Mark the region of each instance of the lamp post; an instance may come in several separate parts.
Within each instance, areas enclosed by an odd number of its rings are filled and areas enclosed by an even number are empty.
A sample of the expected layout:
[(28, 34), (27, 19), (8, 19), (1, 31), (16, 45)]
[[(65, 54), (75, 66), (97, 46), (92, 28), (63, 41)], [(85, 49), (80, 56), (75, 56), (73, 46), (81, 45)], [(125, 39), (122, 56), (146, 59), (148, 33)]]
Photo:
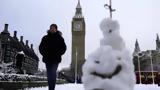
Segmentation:
[(150, 58), (151, 66), (152, 77), (153, 83), (153, 85), (155, 80), (154, 79), (154, 75), (153, 64), (152, 57), (152, 53), (153, 52), (149, 51)]
[(75, 68), (75, 85), (77, 82), (77, 55), (78, 57), (77, 46), (76, 48), (76, 55)]
[(141, 83), (141, 73), (140, 64), (139, 55), (136, 54), (136, 55), (138, 59), (137, 58), (138, 62), (138, 67), (139, 75), (140, 85)]

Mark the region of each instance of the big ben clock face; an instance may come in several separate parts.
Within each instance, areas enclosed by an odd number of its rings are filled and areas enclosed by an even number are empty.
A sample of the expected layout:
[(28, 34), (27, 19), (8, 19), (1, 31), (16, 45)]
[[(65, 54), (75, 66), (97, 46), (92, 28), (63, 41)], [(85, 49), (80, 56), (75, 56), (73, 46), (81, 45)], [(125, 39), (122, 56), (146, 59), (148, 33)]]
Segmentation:
[(75, 22), (74, 25), (74, 31), (80, 31), (81, 29), (81, 22)]

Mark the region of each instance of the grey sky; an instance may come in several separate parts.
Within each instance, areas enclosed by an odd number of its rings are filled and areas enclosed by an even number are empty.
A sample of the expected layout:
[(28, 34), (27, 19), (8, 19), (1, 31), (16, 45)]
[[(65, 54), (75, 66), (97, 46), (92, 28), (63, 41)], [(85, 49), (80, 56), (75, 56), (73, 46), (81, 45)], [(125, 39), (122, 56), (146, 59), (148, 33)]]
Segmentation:
[[(37, 49), (41, 39), (43, 35), (45, 35), (48, 28), (51, 23), (55, 23), (59, 26), (59, 30), (62, 31), (64, 37), (68, 48), (66, 53), (63, 57), (63, 61), (61, 66), (69, 65), (71, 57), (71, 24), (72, 18), (75, 14), (75, 10), (78, 0), (0, 0), (0, 31), (2, 31), (5, 23), (9, 23), (9, 31), (13, 36), (13, 31), (17, 29), (19, 38), (22, 34), (24, 36), (24, 40), (29, 40), (29, 44), (33, 43), (35, 51), (37, 54)], [(160, 36), (160, 0), (112, 0), (113, 6), (116, 10), (113, 14), (113, 19), (119, 20), (120, 26), (120, 31), (123, 38), (126, 43), (127, 48), (132, 52), (133, 51), (136, 38), (138, 39), (140, 46), (141, 50), (154, 49), (156, 48), (155, 44), (156, 34), (157, 32)], [(99, 24), (102, 19), (109, 16), (109, 11), (104, 8), (104, 4), (109, 2), (109, 0), (80, 0), (82, 8), (82, 12), (84, 16), (86, 24), (86, 57), (99, 46), (99, 41), (102, 37), (102, 34), (99, 28)], [(44, 64), (40, 63), (40, 68), (44, 68)], [(41, 55), (39, 54), (40, 59), (41, 61)]]

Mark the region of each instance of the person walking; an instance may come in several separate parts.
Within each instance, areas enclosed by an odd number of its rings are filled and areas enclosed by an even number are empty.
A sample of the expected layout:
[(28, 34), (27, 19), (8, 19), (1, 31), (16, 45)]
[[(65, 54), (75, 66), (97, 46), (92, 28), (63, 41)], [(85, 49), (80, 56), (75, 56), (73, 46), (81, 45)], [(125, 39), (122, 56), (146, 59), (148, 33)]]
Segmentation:
[(46, 66), (47, 74), (49, 89), (50, 90), (55, 90), (56, 78), (56, 73), (58, 66), (62, 59), (61, 60), (61, 56), (65, 53), (66, 49), (66, 45), (64, 40), (62, 36), (62, 34), (59, 30), (58, 32), (58, 28), (56, 24), (52, 24), (51, 23), (50, 28), (47, 33), (49, 33), (43, 37), (39, 46), (39, 49), (40, 53), (43, 57), (43, 59), (42, 59)]

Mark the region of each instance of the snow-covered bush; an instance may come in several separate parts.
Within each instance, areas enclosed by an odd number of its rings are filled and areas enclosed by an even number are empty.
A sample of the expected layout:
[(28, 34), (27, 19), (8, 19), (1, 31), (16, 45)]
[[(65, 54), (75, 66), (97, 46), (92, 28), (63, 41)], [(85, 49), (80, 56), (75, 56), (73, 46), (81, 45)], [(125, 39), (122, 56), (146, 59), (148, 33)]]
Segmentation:
[(28, 82), (33, 81), (47, 81), (47, 77), (37, 76), (33, 75), (21, 74), (0, 74), (0, 81), (30, 81)]

